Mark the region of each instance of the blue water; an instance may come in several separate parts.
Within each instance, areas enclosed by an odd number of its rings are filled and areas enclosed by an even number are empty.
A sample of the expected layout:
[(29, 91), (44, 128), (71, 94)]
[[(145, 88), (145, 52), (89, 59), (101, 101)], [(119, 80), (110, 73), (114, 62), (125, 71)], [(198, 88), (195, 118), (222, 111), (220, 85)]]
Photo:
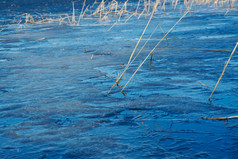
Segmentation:
[[(65, 24), (61, 25), (57, 22), (52, 22), (40, 24), (28, 24), (21, 28), (16, 24), (0, 28), (0, 61), (0, 158), (135, 158), (236, 158), (238, 154), (238, 119), (228, 120), (205, 120), (201, 117), (217, 117), (238, 115), (237, 107), (238, 103), (238, 92), (237, 51), (233, 56), (227, 69), (212, 98), (212, 103), (207, 100), (231, 53), (223, 51), (199, 50), (197, 49), (233, 50), (238, 38), (238, 10), (231, 11), (225, 16), (225, 8), (207, 8), (203, 6), (186, 16), (174, 29), (168, 36), (168, 40), (162, 42), (155, 51), (151, 67), (148, 59), (124, 91), (126, 96), (121, 95), (120, 88), (115, 87), (108, 97), (107, 93), (114, 82), (111, 78), (117, 79), (124, 68), (120, 64), (127, 63), (130, 55), (148, 20), (148, 17), (132, 17), (127, 23), (123, 23), (124, 16), (121, 22), (108, 31), (118, 17), (111, 17), (105, 22), (97, 22), (97, 18), (89, 19), (83, 19), (79, 25), (74, 26)], [(35, 3), (26, 0), (21, 1), (2, 1), (0, 25), (11, 23), (14, 16), (29, 12), (33, 15), (37, 12), (51, 14), (72, 13), (71, 1), (43, 1)], [(159, 22), (162, 26), (166, 33), (181, 16), (179, 8), (174, 10), (168, 6), (168, 10), (155, 15), (143, 39), (147, 38)], [(124, 85), (158, 40), (151, 40), (129, 69), (120, 84)], [(152, 37), (152, 39), (161, 39), (163, 35), (159, 28)], [(76, 8), (79, 13), (82, 4), (77, 3)], [(189, 50), (196, 47), (197, 50)]]

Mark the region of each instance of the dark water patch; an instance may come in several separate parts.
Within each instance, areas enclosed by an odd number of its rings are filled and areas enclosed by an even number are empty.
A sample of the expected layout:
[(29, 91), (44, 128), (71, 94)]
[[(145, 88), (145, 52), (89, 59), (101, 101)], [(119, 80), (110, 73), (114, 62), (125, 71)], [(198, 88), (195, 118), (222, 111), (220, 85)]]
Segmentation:
[(104, 113), (105, 110), (102, 110), (102, 113), (98, 114), (99, 115), (85, 116), (87, 118), (106, 118), (113, 117), (118, 115), (125, 110), (122, 109), (120, 110), (111, 110), (113, 111), (109, 110), (109, 112), (106, 112)]
[(2, 93), (6, 93), (10, 91), (6, 88), (0, 88), (0, 92)]
[(5, 105), (1, 106), (0, 110), (1, 112), (6, 111), (10, 111), (22, 108), (23, 107), (25, 106), (22, 104), (17, 104), (16, 105), (12, 105), (8, 106), (10, 105), (3, 106)]

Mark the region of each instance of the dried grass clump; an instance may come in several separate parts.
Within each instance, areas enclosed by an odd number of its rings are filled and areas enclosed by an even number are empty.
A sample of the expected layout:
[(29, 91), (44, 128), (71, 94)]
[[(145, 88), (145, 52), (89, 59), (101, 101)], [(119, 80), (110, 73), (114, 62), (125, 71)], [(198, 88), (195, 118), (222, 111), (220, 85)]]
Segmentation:
[[(218, 6), (226, 6), (227, 10), (226, 15), (229, 11), (238, 10), (237, 0), (183, 0), (185, 1), (177, 0), (138, 0), (138, 2), (128, 0), (124, 0), (124, 2), (119, 2), (115, 0), (106, 1), (102, 0), (99, 2), (96, 0), (91, 4), (87, 4), (87, 0), (82, 1), (84, 2), (72, 1), (72, 14), (43, 14), (37, 13), (33, 15), (26, 13), (16, 16), (13, 21), (12, 24), (0, 26), (0, 27), (4, 27), (15, 24), (20, 25), (43, 23), (54, 22), (58, 22), (59, 25), (65, 24), (72, 25), (79, 25), (83, 18), (96, 20), (96, 22), (101, 22), (110, 21), (108, 17), (113, 17), (117, 19), (115, 23), (112, 27), (122, 21), (122, 16), (125, 23), (135, 16), (139, 19), (144, 16), (145, 17), (151, 16), (151, 14), (160, 14), (160, 11), (166, 11), (166, 5), (172, 5), (175, 9), (179, 4), (188, 7), (201, 5)], [(78, 14), (75, 9), (77, 5), (83, 6)]]

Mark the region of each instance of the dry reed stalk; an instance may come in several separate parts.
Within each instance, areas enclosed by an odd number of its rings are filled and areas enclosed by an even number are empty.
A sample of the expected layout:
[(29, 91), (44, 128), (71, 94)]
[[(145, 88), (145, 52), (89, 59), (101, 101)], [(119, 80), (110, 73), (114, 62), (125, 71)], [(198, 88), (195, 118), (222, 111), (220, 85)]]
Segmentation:
[(99, 73), (103, 74), (104, 76), (109, 78), (113, 80), (114, 81), (116, 80), (111, 76), (109, 76), (105, 73), (99, 70)]
[(122, 93), (123, 91), (135, 75), (138, 71), (140, 68), (149, 57), (154, 51), (157, 47), (173, 29), (186, 15), (190, 12), (192, 8), (188, 8), (187, 10), (182, 16), (174, 25), (163, 37), (156, 45), (150, 52), (143, 61), (141, 64), (140, 62), (140, 64), (134, 73), (128, 81), (124, 86), (121, 91)]
[(65, 19), (68, 19), (68, 24), (72, 23), (70, 21), (70, 17), (67, 13), (67, 17), (66, 15)]
[(142, 34), (135, 47), (133, 51), (134, 52), (132, 52), (127, 65), (123, 72), (113, 85), (110, 89), (107, 94), (109, 95), (110, 92), (117, 83), (119, 83), (122, 78), (124, 74), (128, 68), (132, 58), (141, 40), (144, 35), (144, 34), (148, 27), (150, 23), (156, 8), (158, 4), (159, 3), (156, 3), (153, 10), (149, 20), (146, 25), (145, 29), (144, 29)]
[(231, 8), (226, 9), (226, 13), (223, 15), (225, 16), (230, 12), (234, 10), (235, 11), (237, 11), (238, 7), (237, 9), (230, 7)]
[(81, 11), (77, 24), (78, 25), (79, 25), (81, 17), (83, 16), (83, 11), (85, 6), (86, 0), (84, 0), (84, 1)]
[(184, 5), (187, 6), (188, 6), (188, 0), (184, 0)]
[(73, 11), (72, 15), (72, 19), (71, 24), (75, 25), (75, 21), (76, 23), (75, 18), (75, 11), (74, 2), (72, 2)]
[(127, 5), (128, 1), (129, 0), (125, 1), (124, 5), (123, 9), (124, 7), (124, 12), (127, 12)]
[(41, 14), (37, 12), (34, 13), (38, 14), (37, 18), (38, 16), (42, 17), (40, 18), (43, 19), (42, 14)]
[(20, 25), (21, 21), (19, 21), (17, 25)]
[(106, 3), (104, 0), (102, 0), (101, 5), (100, 3), (100, 8), (99, 17), (100, 15), (99, 21), (102, 21), (103, 19), (104, 18), (106, 17), (104, 17), (102, 18), (103, 14), (106, 12), (107, 7), (105, 7)]
[[(209, 49), (195, 48), (157, 48), (159, 49), (174, 50), (194, 50), (203, 51), (207, 51), (222, 52), (226, 52), (230, 53), (233, 51), (227, 50), (213, 49)], [(158, 40), (156, 39), (150, 39), (153, 40)], [(238, 53), (238, 52), (234, 52), (237, 53)]]
[[(153, 41), (158, 41), (162, 39), (150, 39), (146, 38), (148, 39), (141, 39), (141, 41), (146, 41), (144, 40), (148, 41), (146, 40)], [(136, 38), (134, 39), (126, 39), (129, 41), (138, 41), (140, 39)]]
[(210, 87), (205, 84), (199, 81), (198, 81), (200, 84), (208, 88)]
[[(63, 23), (70, 24), (70, 20), (68, 15), (65, 15), (65, 17), (58, 18), (60, 19), (58, 21), (61, 23), (59, 24)], [(67, 19), (68, 19), (68, 22), (64, 20)]]
[(207, 99), (210, 101), (212, 100), (210, 100), (214, 92), (222, 77), (223, 76), (228, 64), (229, 64), (230, 61), (232, 56), (233, 56), (234, 53), (237, 47), (238, 43), (238, 42), (237, 42), (228, 60), (226, 63), (226, 65), (225, 65), (221, 74), (212, 92), (209, 98)]
[(139, 15), (138, 18), (139, 20), (140, 18), (144, 13), (146, 9), (145, 7)]
[(230, 10), (231, 9), (227, 9), (226, 13), (223, 15), (226, 16), (227, 15)]
[(28, 19), (29, 17), (27, 12), (25, 15), (26, 16), (25, 19), (25, 24), (29, 23), (28, 22)]
[(97, 0), (95, 0), (91, 7), (90, 8), (91, 10), (94, 6), (94, 5), (98, 3)]
[(137, 6), (135, 13), (137, 13), (140, 3), (141, 0), (139, 0)]
[[(69, 14), (64, 13), (66, 14), (46, 14), (43, 16), (54, 17), (63, 16), (67, 16)], [(41, 14), (41, 18), (44, 19), (44, 18)], [(40, 14), (39, 12), (38, 14)]]
[(202, 117), (202, 119), (206, 119), (215, 120), (224, 120), (233, 119), (237, 119), (238, 117), (238, 116), (231, 116), (227, 117), (216, 117), (214, 118)]
[(30, 16), (30, 22), (31, 24), (35, 23), (35, 21), (33, 17), (34, 16)]
[(147, 13), (151, 12), (150, 11), (150, 7), (151, 3), (150, 5), (150, 0), (148, 0), (148, 5), (147, 3), (148, 8), (147, 9)]
[(128, 20), (132, 18), (132, 17), (137, 15), (137, 13), (134, 13), (130, 15), (125, 21), (126, 24)]
[(82, 15), (82, 17), (84, 17), (86, 13), (87, 10), (88, 12), (89, 4), (85, 9)]
[(111, 8), (109, 10), (113, 11), (113, 9), (115, 13), (117, 13), (118, 3), (116, 0), (113, 0), (110, 4), (109, 8)]
[(165, 11), (165, 8), (166, 0), (163, 1), (162, 9)]
[(62, 17), (60, 15), (59, 21), (59, 25), (62, 25), (63, 21)]
[(178, 2), (178, 0), (174, 0), (176, 1), (173, 1), (172, 5), (174, 8), (175, 9), (176, 9)]
[(167, 40), (168, 40), (167, 36), (164, 35), (166, 35), (161, 25), (159, 24), (158, 24), (160, 28), (166, 39)]
[(101, 1), (101, 2), (94, 13), (91, 15), (95, 15), (100, 14), (101, 10), (104, 9), (104, 4), (105, 6), (104, 0)]
[(117, 22), (116, 22), (106, 31), (110, 31), (116, 24), (117, 26)]
[(101, 18), (105, 8), (105, 4), (104, 0), (102, 0), (101, 5), (99, 6), (101, 6), (99, 14), (100, 16), (99, 21), (101, 21)]
[[(131, 65), (141, 52), (149, 41), (152, 36), (158, 27), (160, 25), (158, 24), (153, 31), (147, 40), (141, 48), (137, 54), (134, 58), (130, 63), (129, 65), (128, 63), (128, 67)], [(127, 67), (127, 69), (128, 69), (128, 68)]]
[(44, 36), (43, 38), (37, 39), (34, 41), (41, 41), (46, 39)]
[[(0, 25), (0, 27), (5, 28), (3, 27), (13, 26), (15, 24), (9, 24), (7, 25)], [(19, 23), (18, 22), (18, 24), (19, 24)]]
[(108, 9), (110, 10), (106, 12), (101, 20), (106, 20), (108, 16), (108, 14), (112, 13), (111, 12), (111, 9)]
[[(34, 19), (29, 13), (25, 13), (22, 15), (25, 15), (25, 24), (28, 24), (28, 21), (30, 23), (34, 23)], [(15, 19), (15, 18), (14, 17), (14, 19)]]
[(118, 21), (119, 23), (122, 15), (122, 14), (127, 12), (127, 4), (128, 0), (127, 0), (121, 8), (122, 9), (118, 12), (119, 16)]

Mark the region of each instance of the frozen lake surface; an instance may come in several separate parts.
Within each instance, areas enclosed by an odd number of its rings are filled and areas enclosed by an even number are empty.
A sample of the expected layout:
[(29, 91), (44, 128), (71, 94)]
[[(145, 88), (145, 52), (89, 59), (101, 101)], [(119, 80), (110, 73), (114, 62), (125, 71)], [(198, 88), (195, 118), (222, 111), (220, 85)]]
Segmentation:
[[(225, 15), (227, 9), (202, 6), (192, 10), (174, 29), (158, 47), (155, 51), (151, 67), (149, 58), (125, 89), (125, 97), (120, 92), (121, 88), (115, 87), (109, 97), (107, 93), (114, 82), (110, 77), (116, 79), (124, 70), (122, 63), (126, 64), (149, 19), (149, 18), (134, 16), (125, 23), (126, 16), (122, 17), (122, 21), (112, 27), (118, 17), (111, 17), (106, 21), (97, 23), (97, 19), (84, 17), (80, 23), (76, 26), (64, 24), (60, 25), (56, 22), (52, 22), (37, 24), (16, 24), (0, 28), (0, 154), (0, 158), (128, 158), (236, 158), (238, 154), (238, 120), (205, 120), (201, 117), (218, 117), (238, 115), (238, 66), (237, 50), (233, 56), (222, 79), (209, 103), (208, 98), (217, 81), (228, 58), (238, 39), (238, 10), (232, 10)], [(72, 5), (70, 0), (52, 4), (53, 0), (33, 3), (29, 0), (20, 1), (1, 1), (0, 10), (1, 16), (0, 25), (6, 25), (12, 21), (15, 16), (25, 13), (36, 14), (37, 12), (51, 14), (72, 13)], [(166, 11), (160, 11), (153, 18), (138, 48), (138, 51), (156, 26), (160, 24), (166, 33), (182, 15), (179, 8), (174, 10), (169, 4)], [(142, 52), (129, 69), (120, 84), (124, 85), (149, 52), (163, 36), (162, 31), (158, 28)], [(79, 13), (82, 6), (81, 1), (76, 7)], [(180, 9), (184, 12), (184, 6)]]

